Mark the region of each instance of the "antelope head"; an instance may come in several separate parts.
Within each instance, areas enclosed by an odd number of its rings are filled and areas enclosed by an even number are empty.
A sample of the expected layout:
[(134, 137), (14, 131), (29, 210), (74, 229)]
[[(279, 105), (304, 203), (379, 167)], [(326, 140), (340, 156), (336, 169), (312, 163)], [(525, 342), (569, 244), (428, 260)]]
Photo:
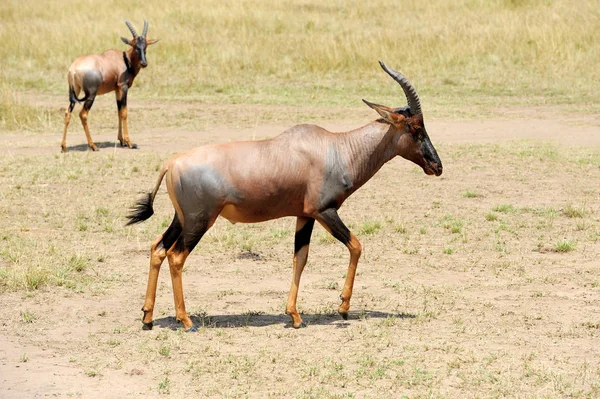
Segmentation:
[(121, 37), (122, 41), (132, 47), (141, 67), (144, 68), (148, 65), (146, 58), (146, 52), (147, 46), (151, 45), (159, 41), (155, 39), (147, 39), (146, 37), (148, 29), (148, 24), (146, 20), (144, 20), (144, 27), (142, 35), (138, 35), (136, 31), (130, 22), (126, 20), (126, 24), (130, 31), (133, 37), (131, 40)]
[(420, 166), (427, 175), (432, 175), (441, 176), (443, 168), (442, 164), (425, 128), (420, 101), (415, 89), (405, 76), (398, 72), (386, 66), (383, 62), (379, 61), (381, 67), (402, 87), (408, 102), (408, 106), (400, 108), (392, 108), (376, 104), (363, 100), (367, 105), (378, 112), (383, 119), (397, 129), (400, 134), (398, 141), (398, 154)]

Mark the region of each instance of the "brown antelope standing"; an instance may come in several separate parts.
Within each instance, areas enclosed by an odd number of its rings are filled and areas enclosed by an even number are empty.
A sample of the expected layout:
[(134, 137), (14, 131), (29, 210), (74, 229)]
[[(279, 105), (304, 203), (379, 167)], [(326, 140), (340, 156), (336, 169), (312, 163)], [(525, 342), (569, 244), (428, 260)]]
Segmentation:
[(348, 132), (333, 133), (314, 125), (298, 125), (273, 138), (259, 141), (242, 141), (202, 146), (177, 155), (165, 163), (161, 170), (155, 188), (135, 205), (127, 224), (133, 224), (148, 219), (153, 213), (153, 201), (165, 175), (167, 190), (175, 210), (175, 215), (170, 226), (151, 246), (149, 275), (144, 307), (143, 328), (152, 329), (158, 273), (165, 257), (169, 263), (177, 318), (189, 332), (196, 328), (186, 313), (182, 288), (182, 269), (187, 257), (219, 215), (232, 222), (253, 223), (289, 216), (297, 217), (293, 263), (293, 277), (286, 307), (294, 328), (305, 326), (296, 308), (296, 303), (300, 278), (307, 260), (310, 240), (315, 220), (347, 247), (350, 253), (350, 261), (338, 311), (345, 320), (348, 315), (357, 263), (361, 254), (361, 245), (338, 216), (338, 210), (346, 199), (366, 182), (388, 161), (398, 155), (415, 163), (429, 175), (442, 175), (442, 165), (425, 129), (419, 98), (414, 88), (403, 75), (380, 62), (381, 67), (403, 88), (409, 106), (395, 109), (362, 100), (380, 114), (381, 118), (362, 127)]
[[(61, 144), (62, 152), (67, 152), (66, 141), (67, 129), (74, 106), (78, 102), (85, 102), (79, 115), (86, 135), (88, 145), (93, 151), (97, 151), (97, 147), (92, 140), (87, 123), (87, 118), (96, 96), (115, 91), (119, 118), (118, 133), (118, 139), (122, 147), (126, 145), (130, 148), (138, 148), (130, 141), (127, 124), (127, 93), (139, 71), (147, 66), (146, 53), (146, 47), (159, 41), (146, 39), (148, 24), (144, 19), (144, 29), (140, 37), (128, 20), (126, 24), (133, 36), (131, 40), (121, 37), (122, 41), (132, 47), (128, 51), (108, 50), (103, 53), (79, 57), (73, 62), (68, 71), (69, 95), (70, 104), (65, 114), (65, 121), (63, 139)], [(83, 89), (84, 97), (77, 98)]]

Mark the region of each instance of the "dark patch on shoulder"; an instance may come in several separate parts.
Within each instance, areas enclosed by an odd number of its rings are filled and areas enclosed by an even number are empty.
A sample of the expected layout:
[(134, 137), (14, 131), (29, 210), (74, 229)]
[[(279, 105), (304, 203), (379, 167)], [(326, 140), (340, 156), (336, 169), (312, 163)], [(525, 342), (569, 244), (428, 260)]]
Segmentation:
[(320, 209), (336, 208), (339, 206), (338, 201), (345, 198), (348, 192), (352, 191), (353, 185), (347, 167), (344, 162), (338, 148), (334, 145), (330, 145), (327, 151), (324, 168), (322, 184), (320, 189), (318, 205)]

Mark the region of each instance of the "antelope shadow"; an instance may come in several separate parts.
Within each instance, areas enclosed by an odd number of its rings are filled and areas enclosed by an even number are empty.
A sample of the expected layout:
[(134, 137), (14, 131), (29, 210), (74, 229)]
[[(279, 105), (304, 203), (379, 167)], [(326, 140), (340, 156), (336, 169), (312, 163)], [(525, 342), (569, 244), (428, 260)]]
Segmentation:
[[(216, 328), (264, 327), (272, 325), (283, 325), (284, 328), (292, 328), (292, 324), (289, 319), (289, 316), (282, 314), (263, 314), (248, 313), (244, 314), (221, 315), (191, 314), (190, 317), (195, 327)], [(385, 319), (389, 318), (404, 319), (412, 319), (416, 318), (416, 314), (406, 313), (393, 313), (364, 310), (362, 311), (349, 312), (348, 320), (344, 320), (339, 314), (335, 313), (328, 314), (314, 313), (302, 313), (303, 319), (308, 326), (313, 325), (332, 325), (338, 328), (347, 328), (353, 321), (361, 319)], [(153, 321), (154, 327), (176, 330), (184, 327), (181, 323), (177, 321), (175, 317), (170, 316), (168, 317), (158, 318)]]
[[(103, 142), (95, 142), (96, 146), (98, 149), (115, 148), (122, 149), (120, 148), (127, 149), (129, 148), (125, 147), (121, 147), (121, 146), (118, 142), (114, 142), (107, 141)], [(71, 146), (67, 147), (68, 151), (80, 151), (78, 152), (92, 151), (88, 144), (78, 144), (80, 145)], [(134, 149), (138, 149), (137, 145), (134, 145)]]

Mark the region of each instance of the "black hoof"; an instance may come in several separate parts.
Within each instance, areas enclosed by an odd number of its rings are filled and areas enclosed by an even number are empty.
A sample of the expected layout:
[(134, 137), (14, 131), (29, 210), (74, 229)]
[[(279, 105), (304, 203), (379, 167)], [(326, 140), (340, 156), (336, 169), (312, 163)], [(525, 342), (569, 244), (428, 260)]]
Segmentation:
[(188, 332), (197, 332), (198, 330), (196, 326), (192, 325), (193, 326), (188, 329), (184, 331)]
[(340, 312), (340, 314), (344, 320), (348, 320), (348, 313), (346, 312)]
[(143, 326), (142, 329), (145, 330), (152, 330), (153, 326), (153, 322), (148, 322), (150, 323), (143, 322)]
[(307, 327), (307, 324), (303, 321), (297, 326), (292, 326), (296, 329), (305, 328)]
[(132, 144), (132, 147), (130, 148), (134, 149), (138, 149), (138, 148), (137, 144)]

